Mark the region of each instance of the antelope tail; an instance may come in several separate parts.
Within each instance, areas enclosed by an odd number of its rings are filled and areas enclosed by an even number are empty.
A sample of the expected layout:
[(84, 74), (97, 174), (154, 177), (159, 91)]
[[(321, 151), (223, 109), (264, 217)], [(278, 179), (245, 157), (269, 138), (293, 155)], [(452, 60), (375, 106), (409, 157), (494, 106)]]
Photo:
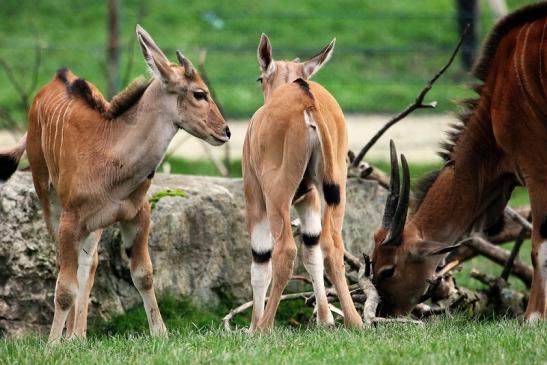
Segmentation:
[(326, 123), (322, 115), (314, 105), (307, 110), (311, 115), (316, 124), (318, 129), (323, 163), (323, 179), (322, 183), (323, 187), (323, 192), (325, 200), (328, 205), (338, 205), (340, 201), (340, 188), (335, 167), (335, 157), (332, 143), (332, 139)]
[(22, 156), (26, 149), (27, 141), (27, 133), (21, 138), (21, 139), (16, 146), (11, 149), (5, 150), (0, 150), (0, 182), (5, 182), (13, 175), (16, 170)]

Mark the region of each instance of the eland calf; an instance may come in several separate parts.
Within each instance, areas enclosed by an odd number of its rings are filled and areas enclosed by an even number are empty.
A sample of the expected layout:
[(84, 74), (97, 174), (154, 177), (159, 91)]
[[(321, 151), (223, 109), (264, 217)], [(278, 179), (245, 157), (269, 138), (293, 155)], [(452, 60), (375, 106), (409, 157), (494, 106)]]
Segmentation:
[[(290, 208), (294, 204), (301, 221), (303, 263), (312, 279), (318, 307), (318, 324), (333, 325), (334, 320), (329, 308), (324, 283), (324, 266), (338, 293), (344, 314), (344, 321), (347, 326), (360, 327), (362, 323), (351, 298), (345, 277), (344, 260), (344, 245), (341, 233), (344, 215), (345, 201), (347, 134), (343, 113), (335, 99), (327, 90), (317, 83), (306, 80), (316, 73), (330, 58), (335, 44), (335, 39), (320, 52), (307, 61), (273, 61), (270, 40), (263, 33), (258, 48), (258, 59), (261, 72), (259, 80), (262, 85), (265, 103), (252, 117), (246, 136), (243, 149), (243, 170), (247, 228), (251, 238), (252, 253), (251, 278), (253, 290), (253, 309), (251, 331), (268, 329), (272, 327), (281, 295), (292, 273), (296, 249), (291, 227)], [(272, 280), (268, 303), (264, 310), (266, 293)]]
[(41, 203), (47, 228), (58, 244), (58, 263), (59, 271), (55, 292), (55, 310), (49, 341), (60, 340), (67, 319), (67, 337), (86, 337), (88, 301), (98, 262), (97, 246), (103, 228), (120, 221), (124, 246), (131, 260), (130, 267), (132, 280), (142, 297), (152, 335), (164, 335), (166, 331), (157, 303), (153, 287), (153, 271), (148, 249), (148, 237), (150, 222), (150, 208), (146, 195), (156, 168), (161, 161), (172, 138), (180, 128), (213, 145), (220, 145), (229, 140), (230, 132), (206, 86), (188, 59), (177, 50), (178, 66), (171, 63), (145, 30), (137, 26), (136, 33), (146, 62), (153, 76), (152, 81), (135, 83), (108, 103), (93, 85), (77, 77), (66, 69), (60, 70), (54, 78), (37, 93), (29, 112), (28, 133), (14, 149), (0, 153), (0, 178), (6, 180), (14, 172), (23, 153), (26, 149), (36, 191)]

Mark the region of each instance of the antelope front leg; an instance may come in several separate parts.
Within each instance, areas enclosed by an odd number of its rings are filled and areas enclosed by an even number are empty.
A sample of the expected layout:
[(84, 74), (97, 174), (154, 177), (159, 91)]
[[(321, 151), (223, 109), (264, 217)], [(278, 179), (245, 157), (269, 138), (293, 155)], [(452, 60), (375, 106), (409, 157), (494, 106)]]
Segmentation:
[(87, 319), (89, 298), (94, 282), (95, 275), (98, 264), (98, 244), (103, 230), (99, 230), (92, 233), (87, 237), (82, 246), (79, 253), (77, 274), (79, 290), (75, 305), (71, 310), (67, 324), (67, 337), (76, 337), (85, 338), (87, 329)]
[(78, 256), (77, 247), (79, 247), (80, 235), (80, 230), (77, 221), (73, 214), (64, 212), (61, 216), (59, 226), (59, 237), (58, 258), (59, 272), (56, 284), (54, 303), (55, 308), (53, 321), (48, 341), (51, 342), (57, 342), (61, 338), (67, 317), (75, 301), (78, 291), (77, 268)]
[(157, 302), (153, 286), (153, 270), (148, 248), (148, 238), (150, 222), (150, 207), (148, 202), (146, 201), (135, 217), (130, 221), (121, 222), (121, 227), (122, 237), (126, 251), (131, 260), (130, 266), (131, 276), (134, 284), (142, 297), (149, 324), (150, 331), (153, 336), (163, 336), (167, 334), (166, 329), (161, 316)]

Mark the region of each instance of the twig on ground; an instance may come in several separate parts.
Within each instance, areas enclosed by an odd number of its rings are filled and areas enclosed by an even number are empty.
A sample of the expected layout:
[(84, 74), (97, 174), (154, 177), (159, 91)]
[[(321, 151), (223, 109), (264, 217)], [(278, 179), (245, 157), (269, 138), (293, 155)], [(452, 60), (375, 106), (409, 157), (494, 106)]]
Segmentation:
[[(252, 307), (253, 301), (248, 302), (244, 303), (237, 307), (231, 310), (223, 319), (224, 327), (226, 331), (231, 331), (231, 327), (230, 323), (235, 316), (243, 312)], [(313, 292), (302, 292), (298, 293), (295, 293), (282, 295), (280, 299), (282, 301), (298, 299), (305, 299), (309, 296), (313, 294)], [(268, 300), (269, 298), (265, 299)]]

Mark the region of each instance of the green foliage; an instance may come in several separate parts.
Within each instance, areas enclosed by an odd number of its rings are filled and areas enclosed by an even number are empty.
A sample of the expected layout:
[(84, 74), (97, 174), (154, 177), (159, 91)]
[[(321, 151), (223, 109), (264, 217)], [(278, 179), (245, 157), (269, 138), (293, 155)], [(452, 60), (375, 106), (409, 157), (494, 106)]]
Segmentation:
[(183, 189), (177, 188), (175, 189), (168, 189), (164, 191), (160, 191), (153, 194), (149, 201), (151, 205), (151, 210), (155, 209), (157, 202), (161, 199), (165, 197), (171, 196), (172, 197), (187, 197), (187, 193), (182, 190)]
[[(218, 170), (210, 160), (192, 160), (179, 157), (171, 157), (158, 168), (161, 172), (163, 165), (167, 162), (170, 166), (171, 173), (178, 174), (209, 176), (221, 176)], [(232, 160), (230, 169), (231, 177), (242, 177), (241, 160)]]
[[(229, 116), (249, 117), (263, 102), (256, 79), (258, 72), (256, 49), (260, 35), (263, 31), (271, 37), (275, 59), (308, 58), (336, 36), (337, 42), (333, 60), (315, 77), (336, 96), (346, 112), (391, 112), (399, 110), (412, 101), (425, 83), (445, 62), (458, 38), (456, 30), (454, 2), (437, 0), (405, 1), (346, 0), (342, 1), (281, 1), (259, 2), (247, 0), (230, 1), (216, 0), (186, 2), (129, 0), (121, 2), (121, 55), (120, 64), (122, 79), (128, 71), (128, 80), (147, 72), (133, 31), (138, 20), (151, 33), (168, 57), (174, 60), (174, 49), (180, 49), (196, 64), (200, 48), (208, 49), (207, 72), (221, 103)], [(45, 84), (59, 67), (69, 67), (78, 75), (96, 84), (100, 90), (106, 91), (105, 69), (107, 30), (107, 3), (81, 0), (36, 1), (32, 0), (4, 0), (0, 9), (0, 38), (1, 58), (13, 67), (15, 77), (24, 85), (31, 84), (35, 44), (40, 43), (43, 49), (38, 85)], [(471, 95), (460, 85), (471, 80), (456, 61), (451, 68), (435, 86), (427, 99), (439, 101), (438, 111), (453, 110), (449, 101)], [(21, 109), (18, 96), (4, 73), (0, 71), (0, 106), (13, 114), (15, 119), (25, 124), (26, 111)], [(488, 6), (480, 6), (480, 40), (484, 37), (494, 21)], [(511, 9), (530, 2), (526, 0), (513, 0), (508, 2)], [(128, 60), (134, 56), (132, 69), (128, 70)]]

